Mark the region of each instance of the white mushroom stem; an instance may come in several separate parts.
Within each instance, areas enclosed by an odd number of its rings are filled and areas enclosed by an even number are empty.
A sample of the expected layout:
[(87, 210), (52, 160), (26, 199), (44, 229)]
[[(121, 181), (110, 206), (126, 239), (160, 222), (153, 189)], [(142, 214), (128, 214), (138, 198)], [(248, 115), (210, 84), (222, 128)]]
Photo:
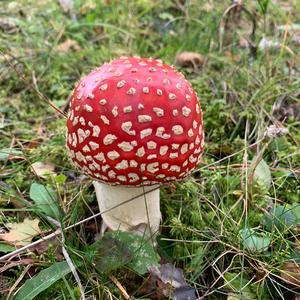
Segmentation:
[(112, 230), (133, 231), (145, 236), (150, 237), (158, 233), (161, 218), (160, 205), (160, 193), (158, 185), (141, 187), (113, 186), (95, 181), (93, 183), (95, 189), (100, 211), (102, 214), (103, 221), (107, 227)]

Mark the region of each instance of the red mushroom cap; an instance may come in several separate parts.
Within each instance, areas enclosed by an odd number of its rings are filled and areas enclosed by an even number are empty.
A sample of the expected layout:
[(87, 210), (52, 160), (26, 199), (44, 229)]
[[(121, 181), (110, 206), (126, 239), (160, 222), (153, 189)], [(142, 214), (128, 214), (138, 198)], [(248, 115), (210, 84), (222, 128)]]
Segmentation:
[(94, 70), (80, 81), (74, 91), (67, 123), (67, 147), (74, 164), (85, 173), (97, 180), (114, 185), (130, 185), (134, 186), (149, 185), (177, 180), (186, 177), (197, 165), (203, 150), (204, 137), (202, 117), (202, 112), (196, 94), (183, 75), (161, 61), (156, 59), (130, 58), (124, 57), (105, 64)]

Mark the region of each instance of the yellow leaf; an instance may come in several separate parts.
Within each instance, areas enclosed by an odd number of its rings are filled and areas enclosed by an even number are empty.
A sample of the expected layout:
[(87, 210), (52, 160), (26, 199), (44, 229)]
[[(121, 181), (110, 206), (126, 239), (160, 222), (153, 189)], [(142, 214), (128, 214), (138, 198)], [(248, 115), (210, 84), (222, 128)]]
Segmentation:
[(32, 164), (31, 167), (34, 172), (38, 177), (45, 178), (48, 176), (46, 175), (53, 175), (55, 174), (54, 169), (55, 171), (55, 167), (53, 164), (41, 162), (40, 163), (39, 161)]
[(63, 52), (65, 53), (73, 50), (74, 51), (80, 51), (81, 48), (75, 40), (67, 39), (67, 40), (60, 44), (55, 47), (55, 51), (59, 52)]
[(0, 240), (3, 240), (14, 246), (24, 246), (31, 243), (33, 237), (40, 234), (42, 232), (41, 231), (38, 224), (40, 220), (36, 219), (32, 220), (26, 218), (22, 223), (9, 223), (5, 225), (11, 230), (9, 232), (2, 234), (0, 234)]
[(194, 52), (184, 52), (177, 54), (175, 61), (176, 61), (176, 64), (182, 67), (191, 67), (196, 68), (203, 65), (205, 61), (205, 57), (202, 55), (198, 53)]

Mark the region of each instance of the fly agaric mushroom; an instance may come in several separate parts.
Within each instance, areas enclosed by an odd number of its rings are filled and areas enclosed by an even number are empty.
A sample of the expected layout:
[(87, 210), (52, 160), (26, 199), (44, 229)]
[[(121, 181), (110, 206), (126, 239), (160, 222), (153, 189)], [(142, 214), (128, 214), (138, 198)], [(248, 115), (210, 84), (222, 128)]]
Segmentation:
[(100, 210), (105, 224), (112, 230), (133, 230), (150, 233), (158, 230), (161, 218), (159, 192), (159, 185), (165, 183), (181, 180), (190, 174), (199, 162), (203, 150), (204, 134), (203, 130), (202, 113), (197, 96), (188, 81), (184, 79), (183, 75), (161, 61), (153, 58), (146, 59), (137, 57), (128, 58), (123, 56), (94, 70), (80, 81), (74, 91), (70, 106), (70, 110), (67, 122), (67, 148), (75, 166), (93, 179)]

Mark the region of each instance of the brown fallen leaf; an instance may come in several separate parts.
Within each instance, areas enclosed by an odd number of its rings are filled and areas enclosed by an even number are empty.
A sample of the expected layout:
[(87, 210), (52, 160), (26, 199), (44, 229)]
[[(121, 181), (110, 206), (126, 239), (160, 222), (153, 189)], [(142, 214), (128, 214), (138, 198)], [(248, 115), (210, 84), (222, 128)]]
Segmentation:
[(226, 57), (229, 61), (229, 62), (233, 63), (231, 62), (239, 62), (241, 59), (240, 55), (236, 54), (231, 53), (233, 52), (228, 51), (224, 51), (225, 58)]
[(15, 33), (19, 31), (20, 29), (14, 20), (9, 18), (0, 18), (0, 29), (5, 32), (8, 33)]
[(299, 287), (300, 285), (300, 264), (298, 264), (295, 262), (292, 261), (288, 261), (284, 263), (281, 273), (281, 278), (286, 282), (291, 285)]
[(178, 66), (185, 67), (191, 67), (195, 69), (196, 69), (204, 64), (205, 60), (204, 56), (198, 53), (194, 52), (184, 52), (177, 54), (175, 62)]
[(40, 138), (34, 138), (28, 141), (24, 141), (22, 145), (24, 149), (29, 150), (31, 150), (37, 148), (41, 144), (43, 140)]
[(38, 177), (45, 178), (48, 176), (46, 175), (55, 175), (54, 169), (55, 171), (55, 167), (53, 164), (41, 162), (39, 161), (32, 164), (31, 167), (33, 171)]
[(56, 46), (54, 50), (57, 52), (66, 53), (64, 52), (75, 51), (80, 51), (81, 49), (80, 47), (76, 41), (71, 39), (67, 39), (66, 41)]
[(24, 246), (30, 244), (32, 240), (32, 238), (40, 234), (41, 232), (38, 223), (39, 225), (39, 221), (40, 220), (36, 219), (31, 220), (27, 218), (26, 217), (22, 223), (10, 223), (6, 224), (6, 227), (10, 229), (10, 231), (6, 233), (0, 234), (0, 240), (6, 241), (8, 243), (15, 246)]

